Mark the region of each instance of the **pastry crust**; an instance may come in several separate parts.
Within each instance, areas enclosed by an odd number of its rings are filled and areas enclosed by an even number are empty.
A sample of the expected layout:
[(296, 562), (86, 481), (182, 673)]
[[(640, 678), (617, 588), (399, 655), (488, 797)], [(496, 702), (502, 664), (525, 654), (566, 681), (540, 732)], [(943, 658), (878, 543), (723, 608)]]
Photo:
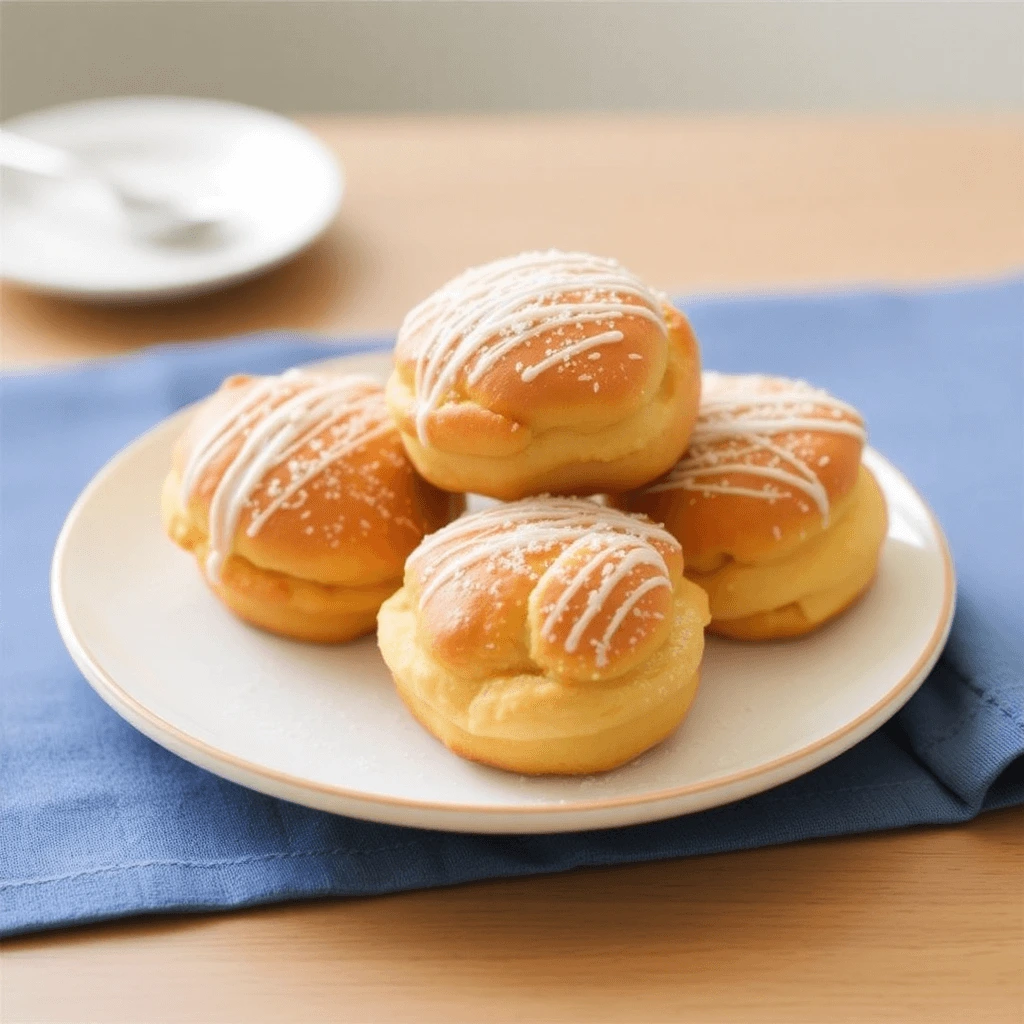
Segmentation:
[(681, 722), (696, 692), (708, 613), (705, 592), (685, 579), (679, 545), (655, 524), (580, 499), (537, 498), (470, 515), (427, 539), (408, 561), (404, 586), (380, 608), (377, 640), (405, 703), (427, 729), (464, 757), (525, 774), (582, 774), (606, 770), (628, 761), (667, 736)]
[(398, 336), (395, 370), (387, 384), (388, 403), (411, 459), (425, 478), (448, 490), (475, 492), (510, 501), (537, 492), (583, 494), (632, 488), (666, 471), (683, 452), (696, 416), (700, 386), (699, 350), (686, 318), (616, 262), (576, 253), (526, 253), (467, 271), (420, 304), (406, 317)]
[(731, 559), (711, 574), (690, 573), (690, 578), (708, 592), (713, 618), (710, 631), (737, 639), (760, 640), (801, 636), (842, 613), (868, 589), (876, 573), (880, 548), (887, 531), (887, 512), (881, 491), (871, 472), (862, 466), (857, 485), (837, 520), (781, 560), (746, 564)]
[(464, 498), (440, 491), (419, 478), (410, 463), (387, 413), (382, 387), (367, 378), (292, 371), (274, 378), (232, 377), (198, 409), (176, 446), (161, 498), (165, 531), (178, 545), (194, 554), (205, 579), (225, 604), (247, 621), (282, 635), (323, 642), (342, 642), (372, 630), (378, 605), (400, 585), (405, 558), (429, 532), (451, 521), (464, 507)]
[(760, 640), (804, 634), (841, 612), (866, 590), (873, 578), (887, 527), (886, 504), (876, 481), (860, 461), (866, 436), (862, 419), (854, 408), (802, 382), (779, 378), (704, 374), (702, 407), (687, 454), (667, 475), (638, 491), (611, 499), (620, 507), (644, 513), (661, 522), (682, 543), (688, 576), (708, 591), (712, 617), (710, 630), (731, 637)]

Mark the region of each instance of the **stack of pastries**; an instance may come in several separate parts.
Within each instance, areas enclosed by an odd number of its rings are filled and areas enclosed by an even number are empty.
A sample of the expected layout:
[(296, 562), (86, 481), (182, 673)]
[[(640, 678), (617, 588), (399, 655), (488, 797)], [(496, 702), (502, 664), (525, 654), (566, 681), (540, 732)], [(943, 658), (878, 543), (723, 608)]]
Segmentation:
[[(847, 608), (871, 584), (888, 524), (884, 497), (862, 459), (866, 428), (857, 410), (809, 384), (780, 378), (701, 373), (699, 347), (687, 320), (669, 301), (611, 259), (552, 251), (526, 253), (466, 271), (411, 310), (399, 331), (394, 369), (385, 389), (365, 378), (293, 370), (271, 378), (232, 377), (198, 409), (177, 445), (162, 497), (167, 534), (193, 555), (212, 590), (237, 615), (265, 629), (303, 640), (338, 643), (377, 629), (379, 648), (411, 713), (450, 749), (467, 758), (524, 774), (579, 774), (607, 770), (631, 760), (675, 731), (696, 696), (706, 630), (742, 640), (765, 641), (807, 633)], [(481, 512), (463, 515), (467, 492), (499, 500)]]

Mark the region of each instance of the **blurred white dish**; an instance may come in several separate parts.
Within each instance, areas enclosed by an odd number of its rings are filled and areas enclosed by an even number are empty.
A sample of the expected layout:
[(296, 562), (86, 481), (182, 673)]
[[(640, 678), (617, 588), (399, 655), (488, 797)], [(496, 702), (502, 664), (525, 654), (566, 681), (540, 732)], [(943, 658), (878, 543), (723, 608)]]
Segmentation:
[(344, 186), (340, 166), (330, 151), (306, 129), (276, 114), (232, 103), (175, 97), (129, 97), (71, 104), (29, 114), (6, 122), (4, 127), (29, 138), (65, 148), (146, 189), (182, 196), (218, 196), (226, 213), (223, 220), (180, 244), (158, 244), (138, 237), (109, 193), (92, 181), (51, 181), (4, 170), (2, 198), (3, 242), (0, 270), (4, 278), (41, 291), (97, 301), (153, 300), (211, 290), (251, 276), (294, 255), (318, 237), (334, 218)]
[[(876, 581), (864, 598), (833, 623), (798, 641), (749, 645), (709, 637), (699, 694), (686, 721), (667, 741), (621, 769), (590, 778), (525, 778), (463, 761), (422, 729), (403, 706), (371, 635), (348, 645), (321, 647), (284, 640), (246, 626), (219, 604), (203, 583), (193, 561), (166, 539), (160, 526), (159, 495), (173, 445), (188, 411), (166, 420), (127, 448), (99, 473), (72, 509), (55, 550), (51, 588), (57, 622), (73, 659), (100, 695), (129, 722), (173, 752), (228, 779), (284, 799), (342, 814), (403, 825), (480, 832), (546, 832), (595, 828), (655, 820), (726, 803), (785, 782), (839, 755), (891, 717), (913, 694), (940, 654), (952, 619), (954, 572), (941, 528), (901, 473), (871, 449), (864, 455), (889, 501), (890, 526)], [(338, 359), (337, 368), (384, 376), (391, 365), (388, 353)]]

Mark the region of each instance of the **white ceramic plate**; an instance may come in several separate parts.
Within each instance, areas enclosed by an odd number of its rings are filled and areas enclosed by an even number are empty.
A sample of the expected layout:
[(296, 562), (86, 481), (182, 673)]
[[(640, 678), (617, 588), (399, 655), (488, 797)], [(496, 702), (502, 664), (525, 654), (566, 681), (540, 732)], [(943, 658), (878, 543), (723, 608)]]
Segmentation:
[[(89, 485), (69, 515), (55, 551), (51, 588), (57, 620), (70, 653), (99, 694), (133, 725), (175, 753), (230, 780), (285, 799), (342, 814), (404, 825), (479, 832), (541, 832), (586, 829), (654, 820), (726, 803), (786, 782), (838, 755), (877, 728), (909, 699), (938, 657), (949, 629), (954, 603), (954, 573), (942, 531), (924, 503), (901, 474), (874, 450), (864, 456), (888, 498), (891, 522), (877, 580), (867, 595), (840, 619), (802, 640), (772, 644), (744, 644), (709, 638), (699, 694), (686, 721), (668, 741), (621, 769), (596, 777), (529, 779), (462, 761), (425, 732), (404, 709), (371, 637), (331, 649), (279, 639), (246, 626), (228, 613), (205, 588), (193, 562), (161, 533), (157, 500), (172, 448), (187, 411), (160, 424), (114, 458)], [(377, 353), (336, 361), (347, 370), (385, 376), (391, 357)]]
[(313, 241), (333, 219), (342, 197), (342, 176), (336, 159), (318, 139), (294, 122), (266, 111), (227, 102), (171, 97), (132, 97), (77, 103), (36, 112), (6, 122), (4, 127), (41, 141), (64, 147), (117, 171), (127, 181), (184, 194), (217, 192), (228, 211), (224, 224), (191, 245), (152, 244), (133, 238), (114, 201), (91, 183), (64, 184), (4, 171), (2, 276), (37, 290), (97, 301), (153, 300), (205, 291), (243, 279), (289, 258)]

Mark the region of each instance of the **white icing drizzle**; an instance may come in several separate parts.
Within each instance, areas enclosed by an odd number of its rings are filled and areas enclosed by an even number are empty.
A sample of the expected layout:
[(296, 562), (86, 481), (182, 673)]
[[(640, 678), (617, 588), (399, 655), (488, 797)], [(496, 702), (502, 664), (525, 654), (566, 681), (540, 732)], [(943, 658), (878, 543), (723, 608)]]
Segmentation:
[[(305, 487), (324, 470), (373, 439), (393, 429), (380, 396), (379, 386), (369, 378), (357, 376), (318, 376), (291, 369), (282, 375), (255, 381), (242, 400), (219, 418), (195, 444), (181, 476), (181, 501), (186, 505), (205, 473), (231, 444), (239, 447), (221, 475), (211, 499), (208, 517), (209, 547), (205, 571), (212, 580), (219, 580), (244, 511), (251, 510), (246, 536), (255, 537), (270, 518), (282, 508), (298, 507), (305, 501)], [(268, 502), (258, 510), (253, 507), (253, 495), (270, 473), (284, 466), (288, 471), (288, 483), (270, 490)], [(297, 457), (306, 446), (316, 451), (314, 457)]]
[[(661, 527), (650, 522), (582, 499), (544, 498), (500, 506), (464, 518), (427, 537), (409, 559), (409, 566), (419, 573), (421, 581), (419, 604), (421, 608), (447, 584), (458, 583), (470, 568), (486, 565), (497, 575), (524, 575), (531, 570), (522, 555), (561, 548), (536, 585), (542, 588), (556, 578), (565, 584), (558, 598), (545, 611), (539, 634), (550, 643), (556, 639), (556, 628), (564, 618), (574, 597), (585, 588), (590, 587), (584, 609), (570, 627), (563, 646), (569, 655), (576, 652), (587, 629), (606, 608), (611, 595), (638, 569), (645, 566), (654, 569), (622, 596), (600, 640), (592, 641), (597, 668), (606, 666), (611, 642), (629, 613), (644, 595), (655, 589), (672, 586), (667, 564), (653, 541), (678, 549), (678, 542)], [(590, 551), (594, 552), (568, 575), (569, 566)]]
[[(813, 501), (827, 527), (830, 512), (828, 494), (815, 469), (797, 454), (795, 440), (781, 441), (779, 435), (804, 435), (815, 432), (845, 434), (865, 443), (866, 433), (860, 415), (853, 407), (802, 381), (751, 375), (730, 376), (707, 371), (703, 376), (703, 391), (700, 412), (686, 455), (663, 479), (645, 489), (649, 493), (678, 489), (718, 494), (739, 495), (773, 501), (793, 496), (794, 491), (801, 492)], [(767, 481), (760, 487), (739, 485), (724, 479), (713, 482), (707, 479), (731, 473), (757, 477)]]
[[(468, 384), (474, 384), (501, 359), (540, 335), (547, 335), (542, 359), (515, 368), (525, 383), (591, 349), (621, 342), (624, 335), (613, 324), (624, 316), (644, 317), (666, 332), (660, 297), (615, 261), (578, 253), (550, 252), (528, 252), (465, 271), (414, 308), (403, 321), (399, 337), (416, 336), (415, 396), (417, 433), (424, 444), (429, 413), (443, 404), (463, 373)], [(574, 338), (572, 334), (593, 323), (609, 329), (595, 335)], [(579, 300), (563, 301), (568, 294), (580, 295)]]
[[(658, 587), (671, 587), (668, 569), (663, 558), (656, 549), (634, 537), (619, 535), (597, 540), (586, 538), (600, 549), (598, 555), (581, 568), (567, 583), (566, 591), (575, 595), (593, 576), (599, 568), (599, 586), (588, 594), (585, 609), (572, 625), (564, 644), (567, 653), (575, 653), (586, 630), (605, 607), (608, 599), (617, 586), (641, 565), (652, 566), (658, 573), (633, 588), (613, 614), (612, 619), (601, 639), (595, 645), (596, 665), (601, 668), (607, 664), (607, 653), (612, 639), (628, 612), (644, 594)], [(561, 598), (549, 612), (540, 632), (550, 643), (555, 640), (555, 628), (565, 612), (568, 602), (562, 603)], [(558, 558), (545, 574), (558, 572), (565, 556)], [(542, 576), (541, 586), (546, 582)]]

